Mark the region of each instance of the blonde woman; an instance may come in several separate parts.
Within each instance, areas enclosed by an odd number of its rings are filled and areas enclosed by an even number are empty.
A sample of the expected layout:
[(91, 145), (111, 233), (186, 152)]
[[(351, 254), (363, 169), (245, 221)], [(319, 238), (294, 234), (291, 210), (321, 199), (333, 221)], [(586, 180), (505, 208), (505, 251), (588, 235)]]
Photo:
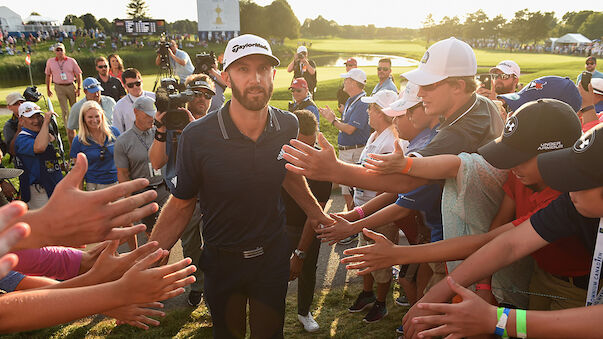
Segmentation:
[(78, 135), (74, 139), (71, 147), (70, 156), (75, 159), (80, 152), (86, 154), (88, 161), (88, 170), (85, 176), (86, 186), (86, 190), (92, 191), (104, 188), (113, 185), (117, 183), (117, 170), (113, 159), (114, 149), (114, 143), (120, 132), (114, 127), (110, 127), (106, 121), (105, 115), (101, 106), (95, 101), (91, 100), (84, 103), (80, 111)]
[(112, 54), (107, 57), (109, 64), (109, 75), (118, 78), (122, 83), (123, 84), (122, 74), (125, 68), (123, 62), (121, 58), (118, 54)]

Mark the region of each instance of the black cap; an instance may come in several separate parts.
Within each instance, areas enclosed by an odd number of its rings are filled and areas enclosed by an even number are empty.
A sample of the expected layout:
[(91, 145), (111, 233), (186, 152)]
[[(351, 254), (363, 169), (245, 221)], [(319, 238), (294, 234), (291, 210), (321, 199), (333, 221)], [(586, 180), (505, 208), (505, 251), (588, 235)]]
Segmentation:
[(216, 94), (209, 83), (203, 80), (197, 80), (192, 82), (187, 85), (187, 89), (193, 90), (204, 89), (208, 90), (212, 95)]
[(564, 192), (571, 192), (595, 188), (603, 186), (603, 160), (601, 157), (603, 154), (603, 124), (599, 124), (588, 131), (576, 141), (573, 147), (544, 154), (538, 155), (538, 168), (545, 183), (553, 189)]
[(509, 169), (529, 160), (539, 154), (570, 147), (581, 134), (581, 123), (571, 106), (564, 102), (554, 99), (540, 99), (522, 105), (513, 115), (509, 116), (505, 124), (502, 136), (479, 148), (478, 152), (493, 166), (500, 169)]

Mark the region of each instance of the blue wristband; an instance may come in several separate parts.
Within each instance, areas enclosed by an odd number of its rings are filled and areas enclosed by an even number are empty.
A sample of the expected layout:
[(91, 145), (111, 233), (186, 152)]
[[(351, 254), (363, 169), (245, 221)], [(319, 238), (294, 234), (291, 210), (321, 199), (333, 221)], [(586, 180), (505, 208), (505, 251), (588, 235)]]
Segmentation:
[(503, 337), (506, 331), (506, 325), (510, 311), (510, 309), (508, 308), (498, 308), (498, 320), (494, 334)]

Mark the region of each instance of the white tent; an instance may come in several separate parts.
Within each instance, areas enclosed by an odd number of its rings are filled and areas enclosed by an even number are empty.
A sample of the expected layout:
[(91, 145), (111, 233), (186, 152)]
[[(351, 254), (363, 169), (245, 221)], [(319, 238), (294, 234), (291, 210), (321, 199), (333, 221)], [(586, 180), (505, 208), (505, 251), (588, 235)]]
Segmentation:
[(58, 25), (59, 20), (53, 18), (45, 17), (37, 15), (31, 15), (24, 20), (25, 24), (33, 24), (52, 25)]
[(5, 6), (0, 6), (0, 28), (7, 31), (16, 31), (18, 27), (23, 24), (21, 16), (7, 7)]
[(587, 44), (592, 42), (592, 41), (581, 34), (577, 33), (568, 33), (561, 37), (555, 41), (555, 44), (565, 43), (566, 44)]

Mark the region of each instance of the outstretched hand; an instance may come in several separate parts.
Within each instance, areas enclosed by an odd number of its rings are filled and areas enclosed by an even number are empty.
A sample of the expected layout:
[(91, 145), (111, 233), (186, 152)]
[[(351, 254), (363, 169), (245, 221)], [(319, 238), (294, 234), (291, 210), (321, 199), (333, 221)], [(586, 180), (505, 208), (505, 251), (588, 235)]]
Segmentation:
[(128, 226), (134, 222), (158, 210), (158, 205), (154, 203), (142, 206), (156, 198), (156, 193), (153, 189), (134, 195), (130, 195), (147, 187), (149, 182), (145, 179), (136, 179), (97, 191), (89, 192), (82, 191), (79, 187), (87, 170), (87, 161), (84, 154), (80, 153), (72, 170), (56, 187), (47, 204), (39, 210), (29, 212), (23, 219), (33, 226), (31, 237), (19, 248), (38, 247), (53, 245), (78, 246), (102, 241), (126, 238), (145, 230), (145, 225)]
[(427, 325), (432, 329), (424, 330), (418, 333), (418, 338), (435, 337), (439, 337), (444, 336), (451, 339), (470, 337), (481, 334), (491, 333), (496, 326), (497, 318), (497, 314), (496, 307), (487, 303), (476, 294), (455, 282), (452, 277), (448, 276), (446, 281), (453, 292), (454, 292), (462, 297), (462, 302), (454, 304), (442, 303), (420, 303), (416, 306), (422, 310), (426, 310), (439, 314), (415, 317), (412, 321), (415, 324), (422, 324)]
[(374, 244), (369, 245), (346, 250), (342, 253), (349, 256), (341, 259), (341, 263), (353, 263), (346, 266), (347, 269), (359, 269), (358, 275), (365, 275), (371, 272), (391, 266), (395, 264), (400, 264), (401, 258), (396, 257), (393, 252), (396, 246), (382, 234), (364, 228), (362, 231), (365, 237), (374, 240)]
[(387, 154), (369, 154), (365, 160), (364, 167), (370, 171), (374, 172), (378, 174), (389, 174), (402, 173), (402, 172), (406, 165), (407, 160), (401, 147), (399, 142), (397, 140), (394, 144), (394, 152)]
[(329, 242), (329, 245), (333, 245), (337, 244), (337, 242), (357, 233), (353, 228), (352, 224), (348, 221), (340, 216), (335, 214), (330, 214), (331, 218), (335, 219), (335, 223), (327, 227), (319, 228), (315, 229), (315, 231), (318, 235), (317, 238), (324, 242)]
[(17, 255), (11, 253), (7, 254), (20, 240), (28, 236), (30, 232), (29, 224), (21, 223), (14, 223), (13, 220), (25, 214), (27, 210), (27, 205), (20, 201), (15, 201), (1, 208), (0, 209), (0, 278), (4, 277), (18, 263), (18, 259)]
[(90, 283), (94, 284), (98, 284), (116, 280), (122, 277), (124, 273), (128, 271), (135, 263), (149, 255), (154, 251), (158, 249), (158, 242), (154, 241), (151, 241), (130, 252), (122, 254), (117, 253), (117, 249), (119, 245), (118, 239), (107, 243), (104, 249), (100, 254), (98, 258), (88, 273), (86, 273)]
[(158, 309), (165, 307), (161, 302), (152, 302), (150, 303), (142, 304), (138, 305), (136, 304), (124, 306), (105, 312), (104, 315), (115, 318), (117, 326), (118, 325), (126, 324), (146, 330), (151, 326), (157, 326), (161, 323), (159, 321), (149, 317), (164, 317), (165, 313), (156, 309)]
[(336, 157), (334, 148), (326, 139), (322, 133), (318, 133), (318, 143), (322, 149), (318, 150), (296, 139), (290, 141), (291, 146), (285, 144), (282, 149), (283, 153), (283, 158), (289, 162), (286, 166), (286, 169), (296, 174), (302, 175), (308, 178), (321, 181), (331, 181), (338, 165), (338, 161)]

